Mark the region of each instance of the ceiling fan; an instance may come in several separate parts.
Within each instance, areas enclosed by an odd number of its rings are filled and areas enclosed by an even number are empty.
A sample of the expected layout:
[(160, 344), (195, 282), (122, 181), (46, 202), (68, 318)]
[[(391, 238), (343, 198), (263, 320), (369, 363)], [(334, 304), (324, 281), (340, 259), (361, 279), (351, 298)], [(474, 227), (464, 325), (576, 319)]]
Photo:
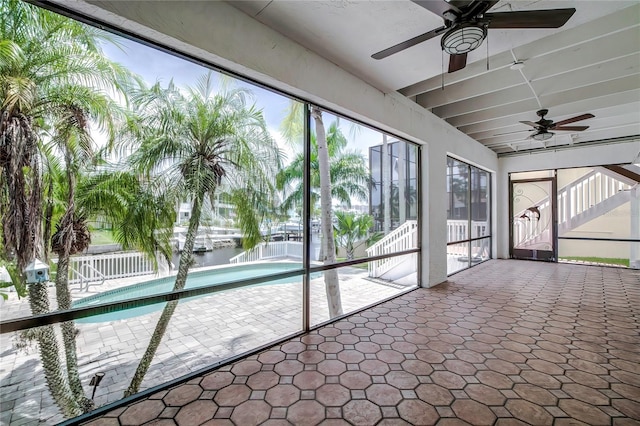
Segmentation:
[(513, 29), (534, 28), (558, 28), (564, 25), (575, 12), (576, 8), (488, 13), (486, 12), (500, 0), (411, 0), (416, 4), (444, 18), (444, 26), (415, 37), (371, 55), (375, 59), (382, 59), (435, 37), (442, 35), (441, 42), (442, 49), (451, 55), (447, 72), (451, 73), (465, 68), (467, 59), (467, 53), (474, 50), (481, 45), (486, 36), (489, 28)]
[(534, 130), (529, 130), (536, 132), (528, 137), (540, 141), (549, 140), (554, 134), (554, 133), (549, 130), (560, 131), (583, 131), (589, 128), (589, 126), (565, 126), (568, 124), (595, 117), (593, 114), (589, 113), (584, 114), (556, 122), (545, 118), (548, 112), (548, 109), (541, 109), (535, 113), (541, 118), (537, 122), (527, 121), (519, 121), (521, 123), (534, 127)]

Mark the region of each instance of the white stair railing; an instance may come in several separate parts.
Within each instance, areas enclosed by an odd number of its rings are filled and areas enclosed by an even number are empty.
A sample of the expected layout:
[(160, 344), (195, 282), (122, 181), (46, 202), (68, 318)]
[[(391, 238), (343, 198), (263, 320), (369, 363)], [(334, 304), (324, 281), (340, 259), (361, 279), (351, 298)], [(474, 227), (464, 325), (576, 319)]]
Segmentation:
[[(603, 206), (608, 206), (609, 210), (616, 207), (620, 204), (611, 202), (613, 197), (620, 198), (619, 202), (624, 202), (626, 198), (618, 195), (632, 187), (628, 182), (623, 181), (624, 177), (616, 177), (615, 173), (603, 168), (595, 168), (557, 191), (557, 208), (558, 228), (561, 235), (607, 211)], [(514, 244), (519, 245), (535, 242), (545, 237), (541, 234), (540, 224), (550, 223), (552, 213), (548, 197), (539, 202), (537, 206), (540, 213), (540, 220), (531, 220), (523, 219), (516, 222), (513, 230), (514, 234)], [(524, 214), (525, 210), (515, 213), (514, 217), (517, 218)], [(590, 217), (588, 212), (593, 212), (594, 216)], [(582, 221), (576, 221), (579, 217)]]
[(84, 291), (88, 293), (90, 285), (100, 285), (104, 284), (105, 276), (101, 272), (94, 268), (88, 263), (83, 263), (80, 267), (81, 270), (89, 270), (89, 278), (85, 275), (78, 271), (72, 268), (70, 269), (71, 273), (80, 278), (79, 283), (78, 291), (82, 291), (84, 286)]
[[(467, 220), (455, 220), (451, 219), (447, 221), (447, 240), (449, 242), (466, 240), (470, 237), (468, 231), (469, 221)], [(487, 221), (475, 221), (471, 220), (471, 227), (472, 231), (471, 236), (473, 238), (481, 236), (488, 235), (489, 233), (488, 227), (489, 225)]]
[[(417, 247), (417, 221), (413, 220), (409, 220), (377, 242), (366, 250), (367, 256), (375, 256), (394, 253), (412, 249)], [(403, 256), (397, 256), (368, 262), (369, 277), (379, 277), (397, 265), (405, 260)]]
[(302, 259), (303, 249), (303, 243), (301, 242), (281, 241), (283, 242), (277, 242), (261, 243), (253, 248), (238, 255), (230, 259), (229, 263), (234, 264), (258, 261), (263, 259), (283, 257), (289, 257)]

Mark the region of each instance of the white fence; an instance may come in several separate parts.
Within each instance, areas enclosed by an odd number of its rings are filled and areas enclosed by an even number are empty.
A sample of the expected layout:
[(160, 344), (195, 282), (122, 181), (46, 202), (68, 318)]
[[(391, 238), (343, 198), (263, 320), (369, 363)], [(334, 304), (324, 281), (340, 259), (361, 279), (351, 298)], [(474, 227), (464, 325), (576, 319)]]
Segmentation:
[(145, 275), (154, 273), (153, 263), (145, 257), (142, 253), (136, 252), (125, 252), (123, 253), (116, 253), (99, 255), (83, 256), (78, 256), (70, 258), (69, 273), (69, 283), (72, 284), (80, 283), (80, 289), (84, 286), (88, 287), (88, 283), (111, 279)]
[(274, 242), (262, 243), (250, 250), (244, 252), (228, 260), (232, 264), (250, 262), (268, 258), (287, 257), (302, 259), (303, 253), (303, 243), (301, 242), (281, 241), (283, 242)]

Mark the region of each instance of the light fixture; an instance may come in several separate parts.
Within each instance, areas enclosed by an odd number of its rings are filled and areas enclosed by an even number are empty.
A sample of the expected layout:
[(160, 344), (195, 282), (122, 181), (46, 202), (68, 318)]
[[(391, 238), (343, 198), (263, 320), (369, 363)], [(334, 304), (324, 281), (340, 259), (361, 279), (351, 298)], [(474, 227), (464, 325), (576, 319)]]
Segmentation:
[(546, 131), (540, 131), (540, 132), (533, 134), (532, 137), (535, 140), (540, 141), (544, 141), (550, 139), (554, 134), (554, 133)]
[(514, 62), (510, 67), (511, 70), (520, 70), (524, 68), (525, 66), (524, 62), (522, 61), (514, 61)]
[(457, 55), (467, 53), (476, 49), (487, 36), (487, 30), (485, 26), (481, 26), (477, 24), (470, 23), (458, 25), (453, 29), (446, 33), (441, 39), (441, 45), (443, 50), (448, 54)]
[(93, 389), (91, 399), (92, 400), (94, 399), (97, 387), (99, 386), (101, 382), (105, 375), (105, 373), (103, 372), (99, 372), (95, 373), (93, 377), (92, 377), (89, 385), (93, 387)]

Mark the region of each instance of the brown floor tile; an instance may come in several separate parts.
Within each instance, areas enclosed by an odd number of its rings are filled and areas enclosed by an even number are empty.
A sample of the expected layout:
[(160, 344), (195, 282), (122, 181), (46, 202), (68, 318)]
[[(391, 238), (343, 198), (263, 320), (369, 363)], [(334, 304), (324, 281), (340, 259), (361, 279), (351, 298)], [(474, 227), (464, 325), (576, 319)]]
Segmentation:
[(602, 393), (596, 389), (591, 388), (586, 386), (574, 383), (567, 383), (562, 386), (562, 390), (569, 395), (574, 398), (593, 405), (609, 405), (609, 398)]
[(325, 383), (325, 376), (320, 373), (316, 371), (304, 371), (299, 373), (295, 376), (293, 380), (293, 384), (302, 390), (314, 390), (318, 388)]
[(203, 423), (208, 420), (213, 419), (215, 413), (218, 408), (216, 404), (213, 401), (199, 400), (190, 403), (182, 407), (176, 415), (175, 418), (176, 423), (180, 426), (188, 426)]
[(433, 407), (420, 400), (403, 400), (398, 406), (398, 412), (401, 418), (413, 425), (434, 425), (439, 418), (439, 415)]
[(486, 385), (496, 389), (510, 389), (513, 387), (513, 383), (508, 377), (503, 374), (494, 371), (484, 370), (477, 372), (476, 376), (480, 382)]
[(316, 399), (322, 404), (326, 406), (342, 406), (351, 399), (350, 390), (341, 385), (337, 384), (325, 384), (318, 389), (315, 394)]
[(450, 405), (454, 398), (450, 391), (446, 388), (435, 384), (422, 384), (417, 387), (415, 391), (418, 397), (429, 404), (434, 405)]
[(248, 399), (251, 393), (251, 389), (245, 385), (237, 384), (232, 384), (218, 391), (214, 397), (214, 401), (220, 406), (235, 406), (240, 404)]
[(506, 399), (502, 393), (495, 389), (485, 385), (481, 384), (468, 384), (464, 389), (467, 395), (471, 398), (483, 404), (492, 406), (503, 405)]
[(325, 408), (316, 401), (310, 400), (303, 400), (297, 402), (290, 406), (287, 412), (287, 419), (293, 424), (300, 424), (315, 425), (321, 422), (325, 417)]
[(572, 399), (563, 399), (559, 401), (559, 408), (561, 409), (571, 417), (593, 425), (606, 425), (610, 424), (611, 418), (598, 408), (578, 400)]
[(251, 401), (247, 401), (235, 407), (232, 414), (231, 419), (236, 425), (251, 426), (257, 425), (268, 419), (271, 411), (271, 407), (263, 401), (259, 400), (253, 400)]
[(514, 399), (507, 401), (505, 407), (514, 417), (518, 419), (534, 425), (549, 425), (553, 424), (553, 418), (549, 413), (549, 412), (542, 407), (525, 400)]
[(612, 402), (612, 406), (625, 415), (633, 419), (640, 421), (640, 404), (639, 402), (623, 399), (613, 399)]
[(188, 403), (197, 399), (204, 390), (198, 385), (182, 385), (175, 388), (170, 391), (162, 398), (164, 402), (167, 406), (182, 406)]
[(527, 384), (516, 384), (513, 389), (521, 398), (531, 402), (539, 405), (544, 406), (556, 405), (558, 398), (547, 390), (541, 387), (535, 385)]
[(344, 419), (355, 425), (361, 425), (365, 426), (374, 424), (382, 418), (382, 414), (379, 407), (371, 402), (366, 400), (352, 400), (343, 406), (343, 415)]
[(125, 410), (119, 417), (120, 423), (123, 425), (138, 425), (149, 421), (158, 417), (165, 407), (162, 401), (156, 400), (144, 400), (132, 405)]
[(269, 403), (273, 407), (283, 406), (285, 407), (290, 405), (294, 402), (299, 399), (300, 395), (300, 390), (296, 387), (292, 385), (282, 384), (283, 385), (278, 385), (270, 389), (266, 392), (265, 401)]
[(492, 425), (496, 419), (495, 415), (487, 406), (472, 400), (459, 399), (454, 401), (451, 407), (455, 414), (460, 418), (475, 425)]
[(422, 425), (497, 425), (552, 424), (556, 426), (589, 424), (636, 425), (640, 418), (640, 326), (637, 321), (640, 303), (640, 283), (632, 271), (582, 266), (510, 261), (491, 261), (455, 275), (450, 281), (434, 288), (415, 291), (235, 363), (134, 404), (114, 411), (88, 424), (137, 424), (156, 421), (169, 424), (246, 425)]

